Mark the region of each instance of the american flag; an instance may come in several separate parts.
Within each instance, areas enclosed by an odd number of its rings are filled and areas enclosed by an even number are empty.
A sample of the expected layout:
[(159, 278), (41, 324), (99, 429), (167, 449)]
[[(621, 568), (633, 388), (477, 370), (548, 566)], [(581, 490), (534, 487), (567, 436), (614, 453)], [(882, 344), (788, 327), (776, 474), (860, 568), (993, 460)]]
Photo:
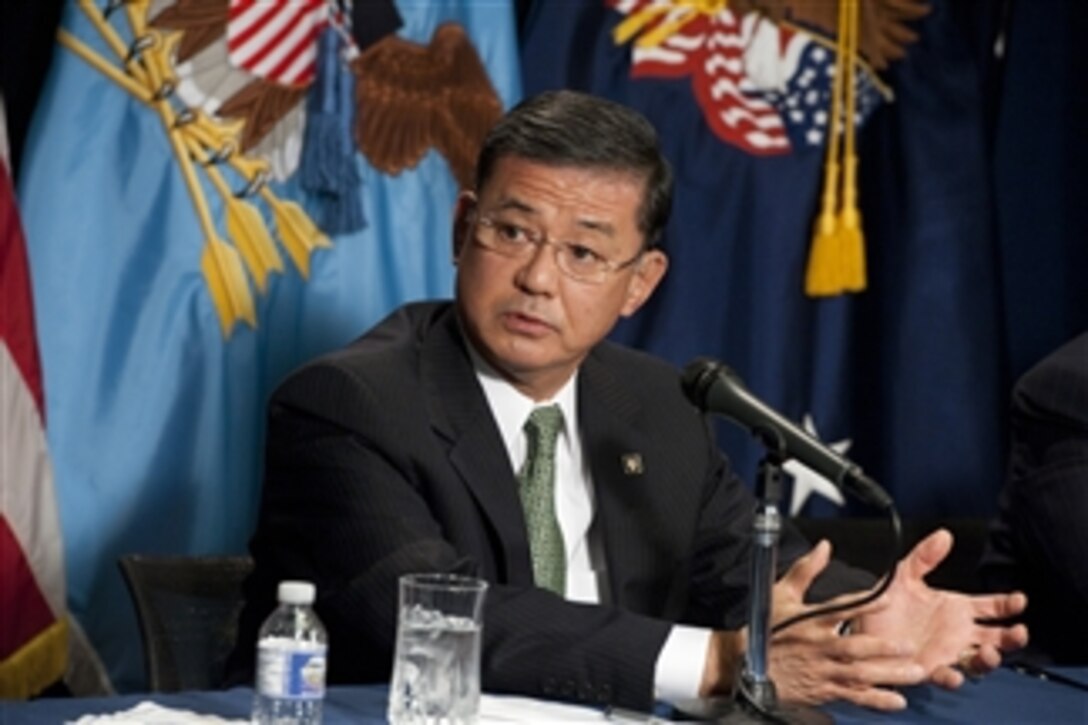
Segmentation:
[[(711, 130), (724, 141), (756, 155), (776, 155), (788, 153), (797, 146), (821, 146), (825, 139), (835, 53), (810, 34), (779, 26), (755, 11), (740, 17), (727, 8), (710, 13), (658, 0), (605, 0), (619, 13), (629, 17), (656, 7), (660, 13), (643, 28), (642, 35), (664, 24), (678, 23), (677, 29), (657, 46), (633, 45), (631, 75), (635, 77), (691, 78), (694, 95)], [(860, 66), (857, 78), (859, 122), (882, 100), (870, 75)]]
[[(790, 76), (784, 91), (772, 90), (766, 92), (765, 96), (779, 112), (786, 126), (790, 141), (794, 147), (821, 146), (826, 139), (830, 115), (832, 83), (836, 66), (834, 52), (812, 40), (806, 41), (795, 69)], [(856, 107), (855, 124), (861, 126), (883, 98), (869, 73), (864, 67), (858, 66), (855, 76), (855, 89)]]
[(232, 64), (271, 82), (297, 87), (309, 84), (315, 76), (318, 36), (329, 20), (329, 7), (326, 0), (296, 0), (271, 2), (267, 0), (231, 0), (227, 28), (228, 57)]

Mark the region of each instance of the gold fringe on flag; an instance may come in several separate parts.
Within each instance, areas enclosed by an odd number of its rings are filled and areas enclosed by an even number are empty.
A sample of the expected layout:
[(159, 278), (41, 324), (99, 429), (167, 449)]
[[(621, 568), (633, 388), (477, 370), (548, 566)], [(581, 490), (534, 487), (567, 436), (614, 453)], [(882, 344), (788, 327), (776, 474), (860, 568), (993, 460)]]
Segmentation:
[(839, 219), (842, 250), (842, 285), (844, 291), (852, 292), (863, 291), (866, 287), (865, 250), (860, 214), (857, 204), (857, 169), (858, 159), (856, 151), (857, 114), (856, 107), (856, 81), (859, 14), (859, 0), (846, 0), (846, 4), (850, 8), (846, 72), (845, 83), (845, 101), (847, 112), (844, 143), (843, 194), (842, 210)]
[[(856, 106), (855, 94), (858, 22), (860, 11), (859, 0), (840, 0), (836, 49), (836, 63), (830, 106), (831, 113), (821, 208), (816, 224), (805, 279), (805, 292), (811, 296), (831, 296), (864, 290), (866, 286), (864, 243), (857, 201)], [(839, 206), (840, 158), (840, 133), (844, 136), (841, 166), (841, 210)]]
[(0, 663), (0, 699), (26, 699), (37, 694), (49, 686), (61, 680), (67, 667), (69, 642), (69, 630), (67, 618), (60, 618), (42, 630), (30, 640)]

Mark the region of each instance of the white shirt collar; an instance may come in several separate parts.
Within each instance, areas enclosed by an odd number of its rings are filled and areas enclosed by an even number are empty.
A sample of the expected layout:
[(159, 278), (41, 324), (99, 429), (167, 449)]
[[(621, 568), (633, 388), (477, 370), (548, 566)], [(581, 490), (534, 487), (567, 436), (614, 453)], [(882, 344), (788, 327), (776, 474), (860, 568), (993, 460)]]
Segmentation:
[(550, 400), (537, 401), (525, 395), (505, 379), (483, 359), (466, 338), (466, 343), (479, 381), (484, 392), (510, 458), (513, 470), (518, 471), (526, 454), (526, 444), (523, 427), (533, 409), (554, 404), (558, 405), (563, 415), (564, 425), (559, 437), (559, 445), (566, 447), (569, 453), (580, 453), (580, 447), (577, 412), (577, 370)]
[(577, 370), (550, 401), (535, 401), (523, 394), (488, 365), (469, 343), (468, 348), (479, 380), (508, 454), (512, 470), (518, 472), (527, 456), (527, 438), (522, 428), (534, 408), (557, 403), (563, 413), (564, 425), (557, 441), (556, 456), (556, 513), (563, 536), (567, 559), (567, 598), (576, 601), (594, 603), (602, 601), (602, 586), (606, 586), (604, 557), (600, 536), (592, 531), (595, 505), (591, 474), (583, 457), (577, 409)]

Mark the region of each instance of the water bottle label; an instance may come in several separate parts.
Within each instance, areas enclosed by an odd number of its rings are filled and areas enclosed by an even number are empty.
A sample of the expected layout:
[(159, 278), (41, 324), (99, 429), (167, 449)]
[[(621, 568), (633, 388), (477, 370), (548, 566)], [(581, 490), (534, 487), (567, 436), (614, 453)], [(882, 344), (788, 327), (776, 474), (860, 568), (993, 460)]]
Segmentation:
[(260, 646), (259, 651), (257, 690), (260, 694), (271, 697), (297, 699), (319, 699), (323, 697), (325, 689), (326, 647), (315, 647), (305, 650)]

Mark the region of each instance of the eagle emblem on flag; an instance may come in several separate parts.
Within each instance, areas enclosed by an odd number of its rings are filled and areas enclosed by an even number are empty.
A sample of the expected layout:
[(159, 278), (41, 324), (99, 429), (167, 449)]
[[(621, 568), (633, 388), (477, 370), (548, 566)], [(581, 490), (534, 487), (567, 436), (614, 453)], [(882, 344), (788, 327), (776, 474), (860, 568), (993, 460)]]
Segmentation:
[[(823, 147), (830, 131), (830, 100), (837, 61), (834, 37), (839, 3), (828, 0), (605, 0), (606, 4), (624, 17), (612, 31), (616, 44), (631, 43), (631, 77), (636, 78), (690, 78), (694, 95), (710, 129), (719, 139), (754, 155), (778, 155), (809, 146)], [(854, 75), (854, 122), (860, 125), (882, 101), (891, 99), (892, 93), (876, 74), (904, 55), (906, 46), (917, 38), (907, 23), (929, 12), (925, 0), (868, 0), (863, 6), (857, 71)]]
[(443, 154), (459, 184), (470, 185), (475, 153), (487, 132), (503, 111), (480, 57), (461, 26), (451, 23), (441, 24), (427, 46), (394, 35), (399, 19), (392, 1), (357, 3), (356, 13), (372, 24), (356, 33), (349, 16), (335, 0), (296, 0), (292, 2), (264, 2), (260, 0), (178, 0), (154, 17), (153, 26), (183, 33), (176, 57), (181, 95), (188, 101), (222, 117), (244, 119), (242, 151), (258, 150), (273, 159), (274, 178), (286, 179), (297, 169), (308, 113), (303, 103), (324, 80), (319, 72), (319, 38), (327, 29), (340, 37), (339, 69), (350, 73), (352, 107), (337, 110), (352, 117), (351, 137), (369, 162), (379, 170), (394, 175), (414, 166), (431, 147)]
[[(100, 41), (89, 45), (62, 28), (57, 41), (159, 115), (204, 235), (201, 268), (225, 338), (239, 321), (257, 326), (253, 292), (266, 293), (271, 276), (284, 270), (281, 248), (304, 279), (309, 277), (311, 254), (332, 245), (330, 236), (363, 228), (359, 151), (382, 173), (397, 174), (416, 165), (430, 148), (440, 151), (460, 185), (469, 185), (476, 151), (503, 109), (478, 53), (462, 27), (452, 22), (439, 26), (427, 46), (396, 37), (400, 19), (392, 0), (353, 3), (336, 0), (186, 0), (146, 2), (111, 0), (102, 7), (85, 1), (78, 5)], [(303, 193), (301, 205), (274, 190), (268, 182), (285, 182), (297, 176)]]

